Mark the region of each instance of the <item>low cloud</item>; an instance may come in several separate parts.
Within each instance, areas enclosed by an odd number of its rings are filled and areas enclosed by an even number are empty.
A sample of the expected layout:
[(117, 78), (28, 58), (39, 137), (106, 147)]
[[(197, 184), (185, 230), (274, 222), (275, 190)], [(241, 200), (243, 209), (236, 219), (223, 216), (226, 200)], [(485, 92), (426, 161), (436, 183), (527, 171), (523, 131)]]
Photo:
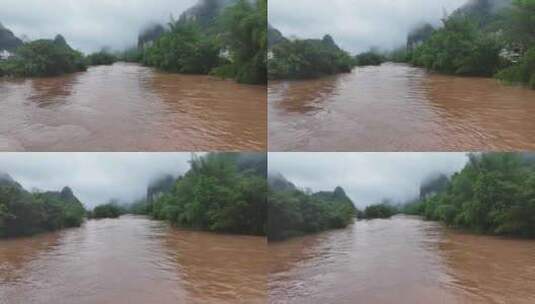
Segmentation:
[(332, 190), (337, 186), (342, 186), (357, 206), (362, 208), (370, 204), (378, 203), (384, 198), (392, 199), (397, 202), (403, 202), (418, 196), (420, 184), (426, 178), (437, 173), (451, 174), (462, 169), (467, 161), (466, 153), (269, 153), (269, 173), (281, 173), (290, 181), (302, 188), (309, 188), (315, 191)]
[(269, 0), (269, 22), (286, 36), (304, 38), (320, 38), (329, 32), (343, 48), (353, 53), (358, 53), (376, 47), (383, 49), (392, 49), (405, 44), (407, 35), (414, 27), (425, 22), (438, 25), (445, 13), (450, 13), (464, 4), (467, 0), (357, 0), (312, 1), (307, 0)]
[(89, 208), (115, 198), (125, 202), (130, 202), (145, 196), (147, 187), (154, 179), (166, 174), (177, 176), (186, 172), (189, 168), (190, 153), (0, 153), (0, 172), (7, 173), (27, 190), (37, 189), (46, 191), (51, 190), (56, 191), (60, 190), (65, 186), (70, 186), (77, 197)]

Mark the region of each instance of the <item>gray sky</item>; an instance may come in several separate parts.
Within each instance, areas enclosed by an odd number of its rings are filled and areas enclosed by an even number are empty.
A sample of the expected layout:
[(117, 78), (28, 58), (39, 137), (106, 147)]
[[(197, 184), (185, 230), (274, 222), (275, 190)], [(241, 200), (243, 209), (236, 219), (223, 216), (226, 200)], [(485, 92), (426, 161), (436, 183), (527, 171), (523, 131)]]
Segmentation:
[(420, 182), (437, 173), (451, 174), (462, 169), (467, 161), (466, 153), (270, 153), (268, 163), (270, 174), (280, 173), (299, 188), (310, 188), (315, 192), (324, 190), (331, 191), (337, 186), (342, 186), (348, 195), (359, 208), (379, 202), (384, 198), (389, 198), (399, 202), (416, 197), (419, 193)]
[(365, 51), (372, 47), (378, 47), (384, 49), (391, 49), (405, 44), (407, 33), (416, 25), (426, 22), (438, 25), (445, 9), (449, 13), (464, 4), (468, 0), (331, 0), (327, 1), (295, 0), (269, 0), (269, 22), (287, 37), (310, 38), (320, 38), (329, 32), (341, 47), (353, 53)]
[(110, 199), (115, 198), (125, 201), (131, 201), (145, 196), (148, 184), (155, 179), (166, 174), (177, 176), (186, 172), (189, 168), (190, 153), (0, 153), (0, 172), (8, 173), (16, 181), (29, 191), (33, 189), (59, 191), (65, 186), (71, 187), (76, 196), (88, 207), (93, 207)]
[(137, 37), (140, 30), (152, 21), (167, 23), (172, 13), (176, 19), (182, 12), (195, 4), (198, 0), (61, 0), (1, 0), (0, 22), (6, 27), (12, 30), (17, 37), (25, 35), (32, 40), (43, 38), (52, 38), (59, 33), (63, 34), (69, 44), (74, 48), (87, 52), (97, 51), (104, 46), (120, 49), (137, 44)]

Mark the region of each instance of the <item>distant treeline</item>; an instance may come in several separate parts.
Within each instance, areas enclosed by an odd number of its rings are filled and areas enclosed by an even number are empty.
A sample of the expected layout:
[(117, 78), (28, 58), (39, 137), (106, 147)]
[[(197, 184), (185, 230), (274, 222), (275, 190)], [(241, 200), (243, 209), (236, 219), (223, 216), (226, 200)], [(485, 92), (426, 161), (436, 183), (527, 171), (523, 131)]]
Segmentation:
[(269, 35), (270, 47), (268, 57), (268, 74), (269, 79), (303, 79), (350, 72), (357, 62), (345, 51), (338, 46), (330, 35), (326, 35), (323, 39), (289, 40), (284, 37), (276, 29), (269, 27)]
[(288, 181), (282, 176), (269, 176), (268, 231), (267, 235), (269, 240), (281, 240), (305, 234), (321, 232), (326, 230), (343, 228), (354, 222), (357, 214), (357, 210), (352, 202), (347, 196), (342, 188), (338, 186), (333, 192), (320, 192), (314, 193), (297, 189), (292, 183)]
[(25, 236), (47, 231), (52, 231), (64, 228), (80, 226), (83, 223), (86, 211), (81, 203), (74, 195), (71, 189), (66, 186), (61, 192), (39, 192), (31, 193), (23, 189), (21, 185), (14, 181), (7, 174), (0, 174), (0, 237), (10, 237)]
[(191, 74), (211, 74), (225, 78), (231, 78), (241, 83), (256, 84), (265, 84), (267, 80), (267, 0), (248, 1), (244, 0), (234, 0), (232, 5), (222, 7), (218, 1), (202, 2), (183, 15), (179, 20), (171, 20), (167, 29), (159, 24), (146, 41), (141, 39), (139, 47), (113, 53), (105, 49), (99, 52), (85, 56), (81, 53), (72, 49), (61, 35), (52, 40), (39, 40), (26, 43), (19, 42), (13, 52), (13, 56), (6, 60), (0, 61), (0, 76), (30, 77), (35, 76), (53, 76), (80, 71), (85, 71), (89, 65), (109, 65), (118, 61), (137, 62), (171, 72)]
[(535, 238), (535, 157), (529, 154), (517, 153), (485, 153), (483, 154), (471, 154), (468, 162), (464, 168), (449, 179), (440, 178), (427, 182), (423, 189), (427, 189), (426, 193), (422, 193), (420, 200), (405, 206), (402, 211), (409, 214), (422, 215), (427, 219), (441, 221), (449, 225), (481, 233), (527, 237)]

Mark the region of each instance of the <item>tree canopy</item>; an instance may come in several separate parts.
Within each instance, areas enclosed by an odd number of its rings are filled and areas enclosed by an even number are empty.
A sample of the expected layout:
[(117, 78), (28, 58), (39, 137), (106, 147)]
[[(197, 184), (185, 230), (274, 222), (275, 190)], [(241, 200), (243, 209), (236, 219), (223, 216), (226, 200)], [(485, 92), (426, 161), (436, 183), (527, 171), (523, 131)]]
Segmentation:
[(354, 222), (357, 211), (353, 203), (347, 196), (342, 188), (338, 187), (332, 192), (326, 191), (314, 193), (297, 189), (293, 184), (285, 179), (282, 175), (270, 176), (269, 180), (268, 227), (268, 240), (281, 240), (305, 234), (319, 232), (331, 229), (343, 228)]
[(482, 233), (520, 236), (525, 237), (535, 237), (535, 160), (529, 155), (518, 153), (485, 153), (483, 154), (471, 154), (469, 163), (458, 173), (453, 176), (445, 188), (432, 196), (422, 196), (424, 199), (409, 206), (410, 213), (423, 215), (430, 220), (438, 220), (452, 226), (459, 227)]
[(16, 182), (9, 176), (5, 174), (0, 174), (0, 237), (12, 237), (30, 235), (41, 232), (50, 231), (71, 227), (76, 227), (81, 225), (85, 216), (85, 210), (82, 204), (74, 195), (71, 189), (65, 186), (61, 192), (39, 192), (31, 193), (22, 188), (22, 186)]

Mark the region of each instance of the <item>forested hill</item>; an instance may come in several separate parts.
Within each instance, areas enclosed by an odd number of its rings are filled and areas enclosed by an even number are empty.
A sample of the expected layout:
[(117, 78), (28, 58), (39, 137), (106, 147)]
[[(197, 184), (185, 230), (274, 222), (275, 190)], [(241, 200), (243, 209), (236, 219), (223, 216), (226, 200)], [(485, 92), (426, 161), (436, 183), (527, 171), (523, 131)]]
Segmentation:
[[(195, 5), (181, 14), (179, 20), (183, 22), (194, 21), (203, 27), (212, 26), (217, 18), (225, 8), (236, 4), (239, 0), (199, 0), (199, 2)], [(256, 1), (249, 1), (248, 2), (253, 3)]]
[(312, 78), (341, 73), (346, 73), (350, 72), (356, 63), (355, 59), (339, 47), (331, 35), (327, 34), (321, 39), (297, 39), (291, 40), (286, 38), (275, 28), (268, 26), (268, 49), (269, 53), (268, 66), (268, 79), (303, 79)]
[(22, 40), (18, 38), (14, 35), (12, 31), (6, 28), (0, 22), (0, 51), (5, 50), (12, 51), (23, 44)]
[(266, 194), (267, 190), (266, 175), (267, 157), (265, 153), (260, 154), (244, 153), (210, 153), (203, 156), (192, 156), (191, 167), (189, 171), (175, 180), (164, 178), (153, 184), (149, 190), (151, 194), (151, 200), (148, 204), (147, 213), (157, 219), (166, 220), (179, 227), (225, 233), (256, 235), (265, 235), (266, 225)]
[(468, 76), (479, 76), (494, 77), (506, 83), (515, 84), (521, 84), (535, 89), (535, 24), (535, 0), (518, 0), (506, 1), (474, 0), (459, 9), (443, 20), (443, 25), (426, 34), (424, 40), (416, 45), (411, 45), (409, 36), (409, 50), (404, 59), (400, 55), (401, 61), (407, 61), (417, 66), (421, 66), (434, 71), (449, 74)]
[(535, 238), (535, 155), (526, 153), (485, 153), (481, 154), (471, 154), (468, 162), (462, 170), (448, 179), (442, 178), (428, 181), (423, 184), (420, 201), (408, 205), (405, 209), (405, 213), (419, 214), (430, 220), (441, 221), (449, 225), (482, 233), (504, 235), (510, 235)]
[(268, 213), (268, 239), (273, 240), (281, 240), (305, 234), (318, 232), (333, 229), (343, 228), (354, 222), (356, 216), (358, 211), (351, 200), (342, 188), (338, 187), (333, 191), (325, 191), (314, 193), (298, 189), (295, 185), (280, 174), (275, 174), (269, 176)]
[(280, 31), (268, 24), (268, 49), (269, 49), (278, 44), (284, 42), (286, 42), (288, 39), (285, 38)]
[(66, 186), (63, 190), (56, 192), (37, 192), (31, 193), (26, 190), (18, 183), (11, 178), (8, 174), (0, 173), (0, 237), (12, 237), (28, 235), (46, 231), (51, 231), (69, 227), (80, 226), (84, 219), (85, 215), (85, 210), (82, 204), (75, 196), (70, 188)]

